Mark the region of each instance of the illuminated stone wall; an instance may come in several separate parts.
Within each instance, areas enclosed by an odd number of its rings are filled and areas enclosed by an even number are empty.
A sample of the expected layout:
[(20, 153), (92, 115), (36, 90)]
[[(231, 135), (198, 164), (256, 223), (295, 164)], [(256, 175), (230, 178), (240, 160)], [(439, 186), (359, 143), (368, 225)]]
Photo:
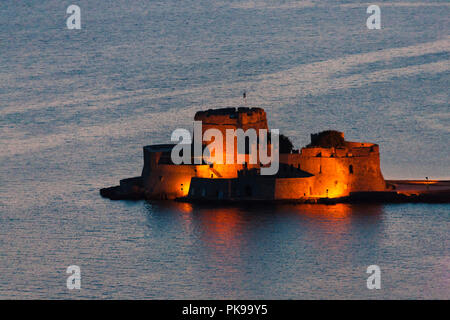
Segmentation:
[(380, 164), (379, 149), (378, 145), (365, 143), (349, 143), (349, 147), (339, 148), (303, 148), (299, 154), (284, 154), (280, 155), (280, 162), (288, 164), (314, 175), (312, 183), (304, 193), (309, 194), (310, 197), (336, 197), (347, 196), (350, 192), (365, 191), (386, 191), (386, 185), (380, 169)]
[[(236, 178), (238, 170), (244, 170), (244, 165), (235, 165), (215, 164), (211, 165), (205, 164), (199, 165), (191, 164), (175, 165), (170, 163), (170, 151), (172, 146), (165, 145), (161, 152), (158, 147), (149, 146), (144, 148), (144, 166), (142, 171), (143, 185), (146, 191), (146, 198), (151, 199), (174, 199), (178, 197), (186, 196), (189, 190), (191, 178), (195, 177), (204, 178)], [(248, 165), (248, 169), (258, 165)], [(248, 161), (248, 154), (245, 159)]]
[[(223, 109), (213, 109), (205, 111), (196, 112), (194, 119), (196, 121), (202, 121), (202, 136), (207, 129), (216, 129), (221, 131), (223, 138), (223, 145), (222, 156), (217, 151), (213, 151), (211, 155), (223, 158), (222, 163), (226, 163), (226, 155), (227, 151), (226, 142), (226, 129), (241, 129), (245, 131), (248, 129), (255, 129), (258, 136), (259, 134), (259, 129), (268, 129), (266, 114), (264, 110), (260, 108), (227, 108)], [(236, 163), (237, 145), (237, 140), (235, 137), (234, 146), (234, 152), (229, 151)], [(209, 144), (213, 140), (205, 140), (203, 144)], [(257, 151), (256, 145), (255, 150)]]

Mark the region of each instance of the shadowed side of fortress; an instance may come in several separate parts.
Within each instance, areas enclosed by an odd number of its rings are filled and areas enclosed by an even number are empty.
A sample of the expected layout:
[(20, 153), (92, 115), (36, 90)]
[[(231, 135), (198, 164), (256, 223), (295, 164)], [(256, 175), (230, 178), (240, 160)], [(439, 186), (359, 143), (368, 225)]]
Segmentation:
[[(179, 199), (187, 201), (202, 201), (291, 200), (301, 202), (318, 202), (334, 199), (338, 201), (371, 199), (392, 200), (404, 195), (395, 191), (396, 185), (385, 181), (381, 172), (379, 146), (373, 143), (345, 141), (343, 132), (326, 131), (311, 135), (311, 143), (300, 150), (289, 148), (283, 148), (283, 141), (288, 138), (280, 139), (279, 170), (275, 175), (260, 175), (262, 165), (259, 161), (255, 164), (249, 164), (249, 148), (245, 148), (245, 164), (221, 164), (217, 163), (185, 164), (175, 165), (171, 159), (171, 152), (175, 144), (150, 145), (143, 148), (144, 156), (144, 165), (141, 176), (122, 180), (119, 186), (100, 190), (102, 195), (112, 199), (161, 199), (168, 200)], [(220, 130), (224, 136), (227, 129), (257, 129), (268, 129), (265, 110), (259, 108), (228, 108), (196, 112), (194, 120), (202, 122), (202, 133), (211, 128)], [(223, 157), (231, 153), (233, 157), (237, 157), (237, 148), (228, 151), (224, 146)], [(205, 146), (209, 141), (202, 141)]]

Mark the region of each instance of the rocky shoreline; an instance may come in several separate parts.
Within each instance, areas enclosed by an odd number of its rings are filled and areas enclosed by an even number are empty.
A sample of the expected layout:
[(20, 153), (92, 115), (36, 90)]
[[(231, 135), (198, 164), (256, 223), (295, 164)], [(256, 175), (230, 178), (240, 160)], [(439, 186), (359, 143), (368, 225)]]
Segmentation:
[[(313, 203), (324, 204), (347, 203), (450, 203), (450, 181), (442, 181), (436, 180), (432, 181), (412, 180), (388, 180), (387, 183), (394, 187), (394, 191), (368, 192), (353, 192), (348, 197), (330, 198), (311, 198), (291, 199), (275, 200), (248, 198), (249, 199), (219, 199), (215, 198), (207, 199), (194, 199), (187, 197), (182, 197), (175, 199), (177, 201), (195, 203), (247, 203), (251, 202), (266, 203)], [(102, 197), (112, 200), (166, 200), (164, 199), (155, 199), (148, 194), (143, 187), (141, 176), (120, 181), (122, 185), (100, 189), (100, 193)]]

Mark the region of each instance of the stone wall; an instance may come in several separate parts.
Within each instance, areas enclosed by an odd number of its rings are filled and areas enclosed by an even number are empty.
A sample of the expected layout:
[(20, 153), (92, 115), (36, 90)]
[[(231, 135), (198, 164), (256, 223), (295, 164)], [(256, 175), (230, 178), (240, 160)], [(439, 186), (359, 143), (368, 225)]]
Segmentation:
[(288, 164), (315, 175), (309, 189), (304, 192), (312, 197), (340, 197), (349, 195), (350, 192), (365, 191), (386, 191), (386, 184), (382, 175), (380, 167), (379, 147), (373, 144), (351, 143), (356, 147), (334, 148), (303, 148), (299, 154), (284, 154), (280, 155), (280, 162)]
[[(380, 169), (379, 151), (377, 144), (363, 147), (339, 149), (329, 148), (303, 148), (300, 154), (280, 154), (280, 162), (315, 175), (309, 178), (287, 179), (277, 179), (276, 186), (272, 190), (276, 199), (296, 199), (300, 197), (315, 198), (330, 198), (348, 196), (350, 192), (363, 191), (386, 191), (386, 185)], [(239, 170), (243, 170), (244, 165), (228, 165), (224, 164), (204, 165), (177, 165), (160, 163), (164, 157), (163, 152), (144, 150), (143, 186), (147, 191), (147, 198), (168, 199), (174, 199), (178, 197), (186, 196), (189, 189), (191, 178), (196, 177), (203, 178), (228, 179), (237, 178)], [(249, 177), (249, 183), (255, 195), (262, 195), (266, 198), (267, 194), (254, 185), (256, 179)], [(257, 168), (259, 165), (247, 165), (248, 169)], [(285, 170), (286, 166), (280, 166), (280, 170)]]
[(294, 199), (309, 198), (313, 197), (310, 191), (314, 184), (315, 176), (307, 178), (279, 178), (275, 180), (275, 187), (274, 198), (278, 200), (289, 199)]
[(247, 199), (264, 200), (273, 200), (275, 193), (275, 183), (276, 179), (272, 177), (252, 176), (254, 177), (243, 177), (227, 179), (220, 178), (218, 179), (193, 178), (189, 192), (189, 198), (194, 199), (213, 199), (226, 200), (230, 199), (237, 200)]

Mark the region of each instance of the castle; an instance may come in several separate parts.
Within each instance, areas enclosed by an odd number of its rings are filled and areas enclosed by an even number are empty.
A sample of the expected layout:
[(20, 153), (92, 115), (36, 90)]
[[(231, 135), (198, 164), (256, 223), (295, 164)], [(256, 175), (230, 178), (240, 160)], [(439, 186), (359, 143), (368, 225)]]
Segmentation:
[[(292, 150), (292, 145), (287, 147), (282, 144), (280, 148), (278, 173), (271, 175), (259, 175), (262, 164), (248, 164), (249, 149), (244, 154), (246, 161), (242, 164), (209, 163), (191, 164), (173, 164), (170, 153), (176, 144), (151, 145), (143, 147), (144, 165), (141, 176), (122, 180), (119, 187), (102, 189), (102, 195), (115, 199), (135, 199), (139, 198), (152, 199), (182, 199), (187, 201), (236, 200), (291, 200), (313, 202), (322, 199), (341, 199), (357, 193), (377, 192), (386, 193), (389, 188), (381, 173), (379, 148), (378, 144), (345, 141), (343, 133), (335, 131), (326, 131), (311, 135), (311, 143), (300, 150)], [(218, 129), (225, 135), (226, 129), (268, 129), (265, 110), (258, 108), (226, 108), (196, 112), (194, 120), (202, 122), (202, 133), (211, 128)], [(231, 151), (224, 149), (223, 156), (230, 152), (237, 156), (237, 147)]]

